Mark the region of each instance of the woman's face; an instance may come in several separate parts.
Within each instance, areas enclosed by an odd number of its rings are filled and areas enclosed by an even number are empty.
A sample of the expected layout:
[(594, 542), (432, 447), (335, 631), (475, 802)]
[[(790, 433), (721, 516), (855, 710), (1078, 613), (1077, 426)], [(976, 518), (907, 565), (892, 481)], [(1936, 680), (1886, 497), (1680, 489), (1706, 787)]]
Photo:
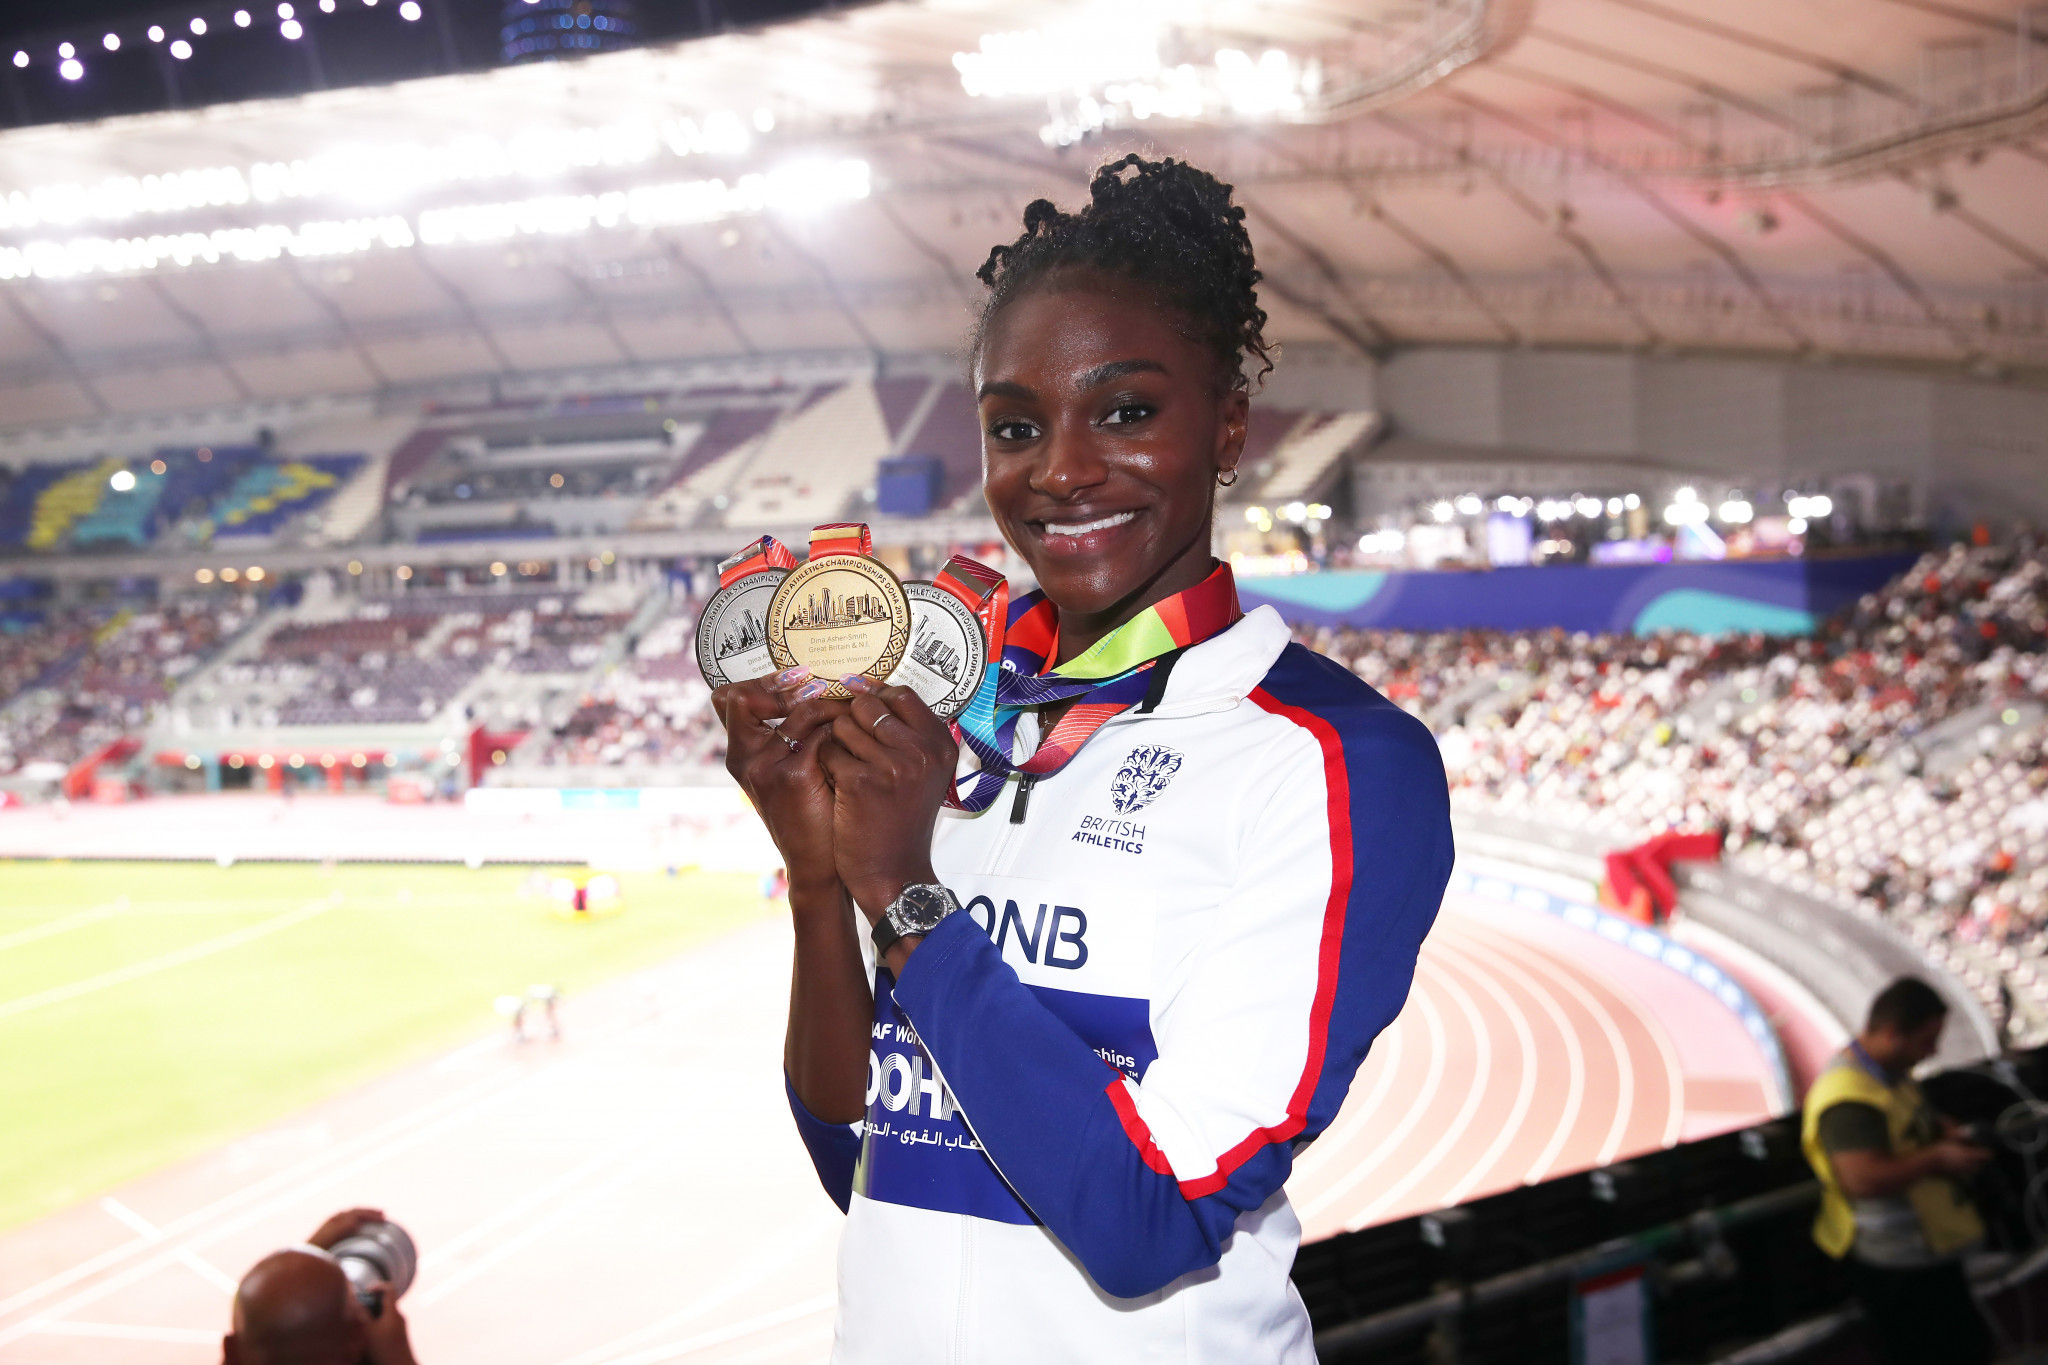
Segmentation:
[(1199, 583), (1211, 569), (1211, 521), (1216, 477), (1237, 464), (1245, 438), (1249, 402), (1241, 390), (1218, 391), (1216, 355), (1183, 332), (1175, 315), (1159, 307), (1142, 287), (1098, 272), (1068, 272), (1014, 299), (991, 321), (979, 357), (976, 378), (983, 437), (985, 495), (999, 527), (1063, 615), (1063, 649), (1076, 631), (1100, 634), (1166, 597)]

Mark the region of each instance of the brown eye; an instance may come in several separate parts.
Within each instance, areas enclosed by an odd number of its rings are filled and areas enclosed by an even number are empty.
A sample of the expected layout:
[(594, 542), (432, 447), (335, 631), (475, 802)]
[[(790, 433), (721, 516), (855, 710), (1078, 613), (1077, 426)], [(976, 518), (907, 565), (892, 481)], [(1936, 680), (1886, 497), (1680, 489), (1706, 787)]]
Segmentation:
[(1034, 424), (1018, 419), (1000, 419), (989, 427), (989, 434), (999, 441), (1014, 442), (1028, 441), (1039, 435), (1039, 430)]
[(1103, 420), (1104, 425), (1131, 424), (1145, 419), (1153, 415), (1156, 410), (1149, 404), (1137, 402), (1125, 402), (1117, 405)]

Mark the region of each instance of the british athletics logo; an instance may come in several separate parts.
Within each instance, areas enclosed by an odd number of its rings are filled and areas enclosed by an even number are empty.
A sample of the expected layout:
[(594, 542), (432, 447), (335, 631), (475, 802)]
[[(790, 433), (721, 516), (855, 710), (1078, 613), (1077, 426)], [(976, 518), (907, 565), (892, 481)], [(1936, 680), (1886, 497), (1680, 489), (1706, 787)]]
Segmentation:
[(1132, 750), (1110, 784), (1111, 803), (1118, 814), (1130, 815), (1144, 808), (1161, 794), (1182, 765), (1183, 757), (1178, 751), (1159, 745), (1145, 745)]

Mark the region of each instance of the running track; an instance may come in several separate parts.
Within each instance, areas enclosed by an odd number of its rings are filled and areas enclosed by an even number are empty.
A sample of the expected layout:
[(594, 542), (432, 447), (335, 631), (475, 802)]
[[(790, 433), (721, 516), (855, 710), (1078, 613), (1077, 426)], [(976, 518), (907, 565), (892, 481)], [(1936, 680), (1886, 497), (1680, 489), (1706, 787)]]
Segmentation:
[[(786, 1116), (778, 1067), (788, 948), (786, 928), (765, 924), (567, 1004), (565, 1042), (516, 1047), (495, 1036), (326, 1104), (226, 1148), (0, 1238), (0, 1365), (197, 1365), (215, 1360), (234, 1278), (266, 1250), (302, 1237), (335, 1207), (379, 1204), (413, 1229), (424, 1253), (420, 1280), (405, 1302), (421, 1360), (519, 1365), (657, 1365), (661, 1362), (818, 1362), (829, 1348), (837, 1212), (818, 1190)], [(1541, 913), (1460, 897), (1449, 904), (1425, 950), (1409, 1006), (1372, 1053), (1335, 1125), (1301, 1157), (1290, 1188), (1310, 1238), (1395, 1218), (1754, 1121), (1767, 1111), (1768, 1068), (1731, 1016), (1679, 975)]]

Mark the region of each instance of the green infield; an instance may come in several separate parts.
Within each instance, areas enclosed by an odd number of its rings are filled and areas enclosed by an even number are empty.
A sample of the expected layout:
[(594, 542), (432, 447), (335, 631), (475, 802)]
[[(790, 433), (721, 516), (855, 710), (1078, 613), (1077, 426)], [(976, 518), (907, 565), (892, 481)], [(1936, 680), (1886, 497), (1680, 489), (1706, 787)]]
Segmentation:
[(588, 922), (567, 922), (530, 882), (532, 869), (388, 865), (85, 863), (0, 862), (0, 1227), (9, 1227), (236, 1136), (339, 1090), (503, 1025), (492, 1010), (495, 997), (549, 981), (570, 994), (760, 915), (757, 879), (739, 874), (624, 874), (622, 911)]

